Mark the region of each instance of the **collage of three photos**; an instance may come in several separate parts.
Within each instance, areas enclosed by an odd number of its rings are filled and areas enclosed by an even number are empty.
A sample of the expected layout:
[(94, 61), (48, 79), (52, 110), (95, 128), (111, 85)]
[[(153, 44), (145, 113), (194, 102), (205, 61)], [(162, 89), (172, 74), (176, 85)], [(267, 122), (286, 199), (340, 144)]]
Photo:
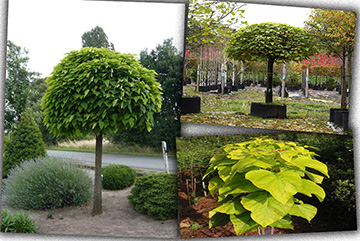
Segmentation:
[(4, 109), (1, 202), (1, 235), (8, 240), (19, 237), (15, 233), (70, 236), (132, 238), (190, 239), (244, 236), (334, 233), (357, 230), (355, 171), (353, 133), (353, 114), (355, 95), (352, 89), (356, 68), (355, 41), (357, 13), (352, 10), (278, 5), (237, 1), (183, 0), (167, 1), (78, 1), (8, 0), (7, 21), (4, 62)]

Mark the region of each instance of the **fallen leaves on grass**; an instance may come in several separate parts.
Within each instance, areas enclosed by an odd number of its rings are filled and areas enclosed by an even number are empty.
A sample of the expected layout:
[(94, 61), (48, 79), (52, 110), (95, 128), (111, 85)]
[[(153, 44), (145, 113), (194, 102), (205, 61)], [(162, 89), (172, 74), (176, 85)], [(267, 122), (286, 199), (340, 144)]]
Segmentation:
[(278, 119), (262, 118), (254, 117), (249, 115), (236, 113), (231, 114), (225, 113), (200, 113), (196, 114), (190, 114), (181, 116), (181, 121), (184, 122), (202, 124), (212, 124), (230, 126), (246, 127), (251, 128), (274, 129), (311, 132), (335, 133), (331, 127), (327, 124), (327, 120), (322, 118), (298, 118)]

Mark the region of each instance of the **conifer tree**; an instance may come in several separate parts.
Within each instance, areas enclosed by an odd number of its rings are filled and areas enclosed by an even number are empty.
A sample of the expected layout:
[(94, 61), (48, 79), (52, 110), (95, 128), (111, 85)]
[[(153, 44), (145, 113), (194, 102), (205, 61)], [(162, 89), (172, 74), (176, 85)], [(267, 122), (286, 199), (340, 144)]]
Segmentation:
[(22, 115), (18, 123), (16, 128), (12, 134), (10, 140), (7, 144), (4, 151), (3, 177), (6, 177), (11, 169), (24, 161), (34, 159), (38, 157), (46, 155), (46, 151), (44, 142), (43, 142), (40, 130), (34, 119), (29, 112), (30, 111), (25, 111)]

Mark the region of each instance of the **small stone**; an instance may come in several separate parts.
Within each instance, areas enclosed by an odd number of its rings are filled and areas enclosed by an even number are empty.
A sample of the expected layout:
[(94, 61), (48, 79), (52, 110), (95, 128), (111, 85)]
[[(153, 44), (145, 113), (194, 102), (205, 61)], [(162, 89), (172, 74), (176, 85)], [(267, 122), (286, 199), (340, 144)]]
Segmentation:
[(59, 217), (60, 220), (64, 219), (64, 216), (63, 218), (61, 214)]

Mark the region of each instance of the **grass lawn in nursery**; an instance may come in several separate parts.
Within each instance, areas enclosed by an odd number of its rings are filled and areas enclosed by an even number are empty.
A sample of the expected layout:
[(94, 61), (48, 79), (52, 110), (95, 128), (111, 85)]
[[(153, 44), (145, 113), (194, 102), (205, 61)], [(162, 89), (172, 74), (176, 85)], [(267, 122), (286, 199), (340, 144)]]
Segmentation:
[[(309, 90), (309, 99), (303, 98), (286, 98), (282, 99), (274, 94), (274, 104), (286, 104), (287, 108), (287, 119), (259, 118), (261, 117), (250, 116), (250, 107), (252, 102), (257, 102), (264, 103), (265, 97), (264, 92), (266, 88), (262, 87), (247, 87), (242, 90), (221, 96), (220, 94), (207, 92), (195, 92), (193, 86), (184, 86), (184, 96), (201, 96), (201, 113), (186, 114), (181, 116), (181, 121), (190, 123), (223, 125), (255, 128), (276, 129), (313, 132), (335, 133), (331, 127), (326, 123), (329, 122), (330, 108), (340, 108), (340, 100), (341, 96), (335, 91), (327, 91)], [(278, 90), (278, 87), (273, 89), (275, 94)]]

